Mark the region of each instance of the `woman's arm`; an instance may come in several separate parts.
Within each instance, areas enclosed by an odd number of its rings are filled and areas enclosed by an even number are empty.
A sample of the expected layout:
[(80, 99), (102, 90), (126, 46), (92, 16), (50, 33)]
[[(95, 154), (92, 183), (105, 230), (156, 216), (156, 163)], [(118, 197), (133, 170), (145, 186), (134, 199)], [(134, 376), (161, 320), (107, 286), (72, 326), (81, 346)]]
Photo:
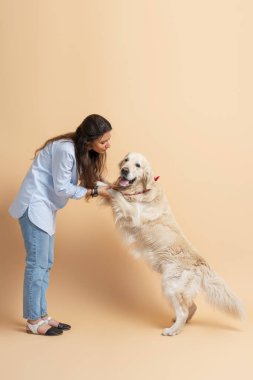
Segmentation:
[(71, 181), (72, 174), (72, 170), (75, 162), (75, 158), (64, 146), (64, 144), (58, 144), (53, 148), (52, 155), (52, 170), (53, 184), (56, 195), (60, 197), (68, 198), (79, 199), (85, 196), (87, 192), (87, 189), (83, 187), (78, 185), (74, 185)]

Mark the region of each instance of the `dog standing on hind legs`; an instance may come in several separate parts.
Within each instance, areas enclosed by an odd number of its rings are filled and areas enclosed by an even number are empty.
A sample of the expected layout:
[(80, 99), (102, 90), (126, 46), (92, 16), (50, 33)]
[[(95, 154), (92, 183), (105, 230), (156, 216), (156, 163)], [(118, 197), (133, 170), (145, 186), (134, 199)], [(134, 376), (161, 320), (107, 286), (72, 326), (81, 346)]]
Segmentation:
[(191, 245), (182, 232), (173, 215), (164, 193), (158, 185), (148, 162), (144, 156), (139, 153), (128, 153), (120, 163), (120, 176), (109, 192), (111, 196), (110, 201), (116, 225), (121, 232), (126, 242), (135, 256), (144, 258), (154, 270), (161, 273), (163, 289), (165, 295), (175, 312), (175, 320), (171, 326), (163, 330), (162, 335), (172, 336), (178, 334), (184, 326), (193, 316), (196, 310), (194, 299), (201, 290), (206, 293), (207, 299), (212, 305), (237, 317), (242, 317), (244, 313), (241, 303), (233, 294), (223, 279), (217, 275)]

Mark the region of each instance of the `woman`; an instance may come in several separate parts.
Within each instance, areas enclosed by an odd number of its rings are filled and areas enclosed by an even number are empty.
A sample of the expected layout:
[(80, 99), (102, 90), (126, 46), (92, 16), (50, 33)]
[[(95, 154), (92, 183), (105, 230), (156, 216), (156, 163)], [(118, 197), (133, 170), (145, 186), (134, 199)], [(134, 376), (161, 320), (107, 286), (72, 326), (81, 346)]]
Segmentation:
[(23, 299), (23, 317), (27, 319), (26, 326), (27, 332), (35, 334), (55, 336), (62, 334), (63, 330), (69, 330), (72, 326), (60, 322), (48, 316), (47, 311), (46, 293), (49, 283), (49, 273), (54, 261), (54, 247), (55, 219), (57, 210), (65, 206), (69, 198), (78, 199), (94, 197), (98, 195), (108, 197), (107, 186), (97, 187), (97, 181), (101, 181), (106, 158), (106, 150), (110, 147), (111, 127), (109, 121), (99, 115), (94, 114), (86, 117), (76, 131), (48, 139), (43, 146), (36, 150), (33, 162), (23, 182), (16, 198), (9, 209), (11, 216), (19, 220), (26, 250), (26, 265), (24, 278)]

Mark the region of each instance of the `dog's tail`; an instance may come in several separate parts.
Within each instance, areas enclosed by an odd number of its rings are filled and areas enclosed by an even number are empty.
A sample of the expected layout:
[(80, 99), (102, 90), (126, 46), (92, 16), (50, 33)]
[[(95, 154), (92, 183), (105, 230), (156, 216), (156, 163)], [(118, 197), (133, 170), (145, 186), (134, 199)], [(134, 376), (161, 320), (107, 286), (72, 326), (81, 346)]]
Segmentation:
[(207, 297), (207, 301), (212, 305), (236, 317), (243, 319), (245, 316), (244, 308), (241, 302), (232, 292), (223, 279), (216, 274), (210, 267), (204, 264), (205, 265), (201, 265), (201, 271), (203, 275), (202, 278), (202, 288), (205, 292)]

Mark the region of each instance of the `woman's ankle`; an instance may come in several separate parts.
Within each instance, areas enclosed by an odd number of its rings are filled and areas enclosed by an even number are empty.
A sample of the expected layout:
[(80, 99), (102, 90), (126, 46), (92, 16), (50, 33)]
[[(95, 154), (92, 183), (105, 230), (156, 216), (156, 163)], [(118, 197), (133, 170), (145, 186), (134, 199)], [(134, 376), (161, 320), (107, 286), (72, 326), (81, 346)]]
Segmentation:
[(28, 319), (27, 322), (31, 324), (37, 324), (41, 319), (40, 317), (39, 319), (33, 320)]

